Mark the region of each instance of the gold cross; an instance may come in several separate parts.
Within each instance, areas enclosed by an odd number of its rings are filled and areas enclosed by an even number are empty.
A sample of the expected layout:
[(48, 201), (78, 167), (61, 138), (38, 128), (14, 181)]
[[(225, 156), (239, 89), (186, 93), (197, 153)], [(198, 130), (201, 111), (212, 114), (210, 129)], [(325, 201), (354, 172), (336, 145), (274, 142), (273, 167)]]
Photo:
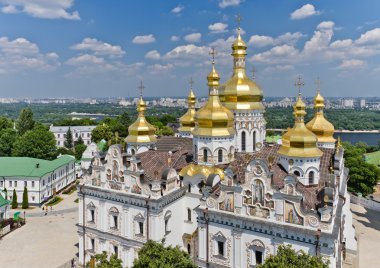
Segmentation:
[(238, 26), (239, 31), (240, 29), (240, 24), (242, 19), (239, 13), (236, 17), (237, 24)]
[(317, 89), (319, 92), (320, 88), (321, 82), (319, 77), (318, 77), (315, 83), (317, 85)]
[(140, 91), (140, 96), (144, 95), (143, 94), (143, 91), (145, 88), (144, 84), (143, 86), (143, 81), (140, 81), (140, 86), (139, 84), (138, 88)]
[(255, 79), (255, 73), (256, 71), (254, 66), (252, 66), (252, 75), (254, 81)]
[(193, 81), (192, 77), (191, 77), (189, 82), (191, 90), (193, 87), (194, 81)]
[(214, 65), (215, 61), (215, 57), (216, 53), (215, 47), (212, 47), (210, 53), (209, 51), (209, 55), (213, 56), (212, 57), (212, 62)]
[(299, 80), (297, 81), (296, 81), (294, 85), (297, 87), (298, 87), (298, 92), (300, 96), (301, 93), (301, 86), (302, 88), (305, 84), (302, 80), (302, 78), (300, 74), (297, 79)]

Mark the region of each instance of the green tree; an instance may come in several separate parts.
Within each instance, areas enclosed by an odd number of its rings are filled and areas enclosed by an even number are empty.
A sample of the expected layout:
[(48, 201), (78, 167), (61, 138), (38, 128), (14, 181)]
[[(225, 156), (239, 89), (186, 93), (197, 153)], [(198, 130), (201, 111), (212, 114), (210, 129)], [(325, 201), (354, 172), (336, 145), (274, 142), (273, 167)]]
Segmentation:
[(19, 136), (17, 137), (12, 151), (12, 155), (15, 156), (30, 157), (43, 159), (48, 160), (54, 160), (57, 156), (57, 150), (55, 144), (55, 139), (54, 134), (49, 131), (48, 129), (41, 125), (36, 125), (36, 127), (31, 130), (26, 132), (23, 136)]
[(362, 193), (364, 197), (374, 192), (374, 187), (380, 180), (380, 169), (372, 164), (365, 162), (363, 155), (367, 149), (366, 145), (363, 143), (358, 143), (357, 145), (353, 145), (347, 142), (343, 142), (343, 146), (345, 150), (345, 166), (349, 169), (349, 173), (348, 188), (349, 192)]
[(122, 268), (122, 260), (118, 259), (116, 255), (114, 254), (111, 255), (108, 261), (108, 257), (107, 254), (104, 250), (101, 254), (96, 254), (95, 257), (95, 261), (94, 265), (90, 265), (91, 261), (88, 263), (86, 265), (87, 268)]
[(12, 209), (16, 209), (18, 207), (17, 196), (15, 189), (13, 191), (12, 203), (11, 204)]
[(174, 134), (174, 133), (173, 129), (167, 126), (163, 126), (162, 129), (157, 130), (156, 133), (157, 135), (162, 136), (173, 136)]
[(15, 130), (11, 128), (7, 128), (9, 129), (4, 129), (1, 131), (0, 132), (0, 156), (11, 156), (12, 151), (14, 142), (15, 142), (17, 136)]
[(107, 141), (108, 141), (112, 138), (113, 134), (109, 126), (105, 124), (100, 124), (102, 125), (98, 125), (92, 132), (92, 141), (97, 143), (98, 142), (103, 139)]
[(169, 268), (173, 267), (190, 268), (195, 268), (197, 267), (190, 258), (189, 254), (179, 249), (179, 247), (164, 247), (164, 245), (150, 240), (140, 249), (138, 255), (138, 259), (134, 259), (133, 268), (151, 268), (162, 267)]
[(33, 119), (33, 111), (29, 108), (25, 108), (21, 110), (19, 117), (16, 123), (16, 127), (18, 131), (19, 135), (22, 135), (28, 131), (33, 129), (35, 123)]
[(75, 155), (73, 150), (68, 149), (64, 147), (61, 147), (57, 148), (57, 156), (60, 155)]
[(66, 135), (66, 139), (64, 143), (64, 145), (66, 148), (71, 149), (73, 148), (73, 138), (71, 130), (71, 128), (69, 127), (67, 132)]
[(24, 187), (23, 195), (22, 208), (23, 209), (27, 209), (29, 207), (28, 196), (28, 192), (27, 187)]
[(75, 157), (78, 161), (79, 160), (82, 158), (83, 153), (86, 149), (87, 148), (86, 145), (82, 144), (77, 144), (75, 147)]
[(0, 120), (0, 131), (14, 127), (13, 126), (13, 122), (9, 119), (5, 117), (2, 117), (1, 115)]
[(329, 268), (329, 262), (327, 261), (323, 260), (321, 256), (313, 256), (309, 255), (302, 251), (300, 253), (296, 253), (294, 249), (292, 249), (291, 245), (280, 245), (276, 255), (271, 255), (265, 260), (264, 264), (256, 266), (259, 268), (302, 268)]
[(6, 201), (8, 199), (7, 192), (7, 188), (4, 188), (5, 196)]
[(80, 138), (76, 139), (78, 140), (74, 142), (74, 145), (83, 144), (84, 144), (84, 142), (81, 136), (78, 137)]

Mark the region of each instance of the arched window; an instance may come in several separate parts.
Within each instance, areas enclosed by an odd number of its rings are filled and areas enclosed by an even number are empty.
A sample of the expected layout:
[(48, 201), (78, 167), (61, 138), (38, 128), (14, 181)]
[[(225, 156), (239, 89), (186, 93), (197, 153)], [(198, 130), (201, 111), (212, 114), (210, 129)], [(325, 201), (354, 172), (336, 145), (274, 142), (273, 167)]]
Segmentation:
[(241, 149), (244, 153), (246, 150), (246, 133), (243, 131), (241, 134)]
[(219, 163), (223, 161), (223, 153), (222, 149), (219, 149), (218, 152), (218, 161)]
[(206, 162), (207, 162), (208, 158), (208, 153), (207, 149), (204, 149), (203, 152), (203, 161)]
[(132, 155), (135, 155), (135, 151), (136, 150), (132, 149), (131, 150)]
[(296, 170), (297, 171), (295, 171), (292, 173), (298, 177), (300, 176), (300, 172)]
[(310, 171), (309, 174), (309, 185), (312, 184), (314, 184), (314, 171)]
[(191, 248), (190, 244), (187, 244), (187, 250), (188, 254), (191, 254)]
[(253, 151), (257, 150), (256, 149), (256, 131), (254, 131), (253, 134)]
[(191, 221), (192, 216), (191, 213), (191, 209), (189, 208), (187, 208), (187, 220), (190, 221)]

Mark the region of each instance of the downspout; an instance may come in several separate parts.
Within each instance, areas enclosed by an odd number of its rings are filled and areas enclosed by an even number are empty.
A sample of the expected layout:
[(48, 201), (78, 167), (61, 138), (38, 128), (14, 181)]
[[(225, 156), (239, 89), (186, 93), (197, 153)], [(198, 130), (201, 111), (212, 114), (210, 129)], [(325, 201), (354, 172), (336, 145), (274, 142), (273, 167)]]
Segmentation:
[(208, 212), (208, 208), (206, 208), (203, 212), (205, 221), (206, 223), (206, 267), (209, 267), (209, 239), (208, 241), (209, 233), (209, 223)]
[(149, 205), (150, 195), (147, 200), (146, 198), (147, 217), (147, 242), (149, 239)]

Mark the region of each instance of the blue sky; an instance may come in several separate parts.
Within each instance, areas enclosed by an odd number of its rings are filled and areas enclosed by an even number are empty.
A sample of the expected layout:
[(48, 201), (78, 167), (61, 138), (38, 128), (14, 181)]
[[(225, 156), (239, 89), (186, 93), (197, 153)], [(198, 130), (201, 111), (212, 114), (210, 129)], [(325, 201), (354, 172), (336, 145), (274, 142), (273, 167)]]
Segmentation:
[(130, 97), (138, 95), (137, 86), (142, 79), (146, 87), (144, 96), (184, 96), (188, 94), (190, 76), (195, 81), (194, 90), (198, 96), (207, 95), (206, 76), (210, 69), (210, 58), (208, 54), (211, 46), (215, 46), (217, 51), (216, 62), (223, 83), (230, 77), (232, 67), (231, 44), (236, 34), (236, 15), (241, 13), (243, 36), (248, 45), (247, 68), (251, 76), (253, 65), (256, 70), (256, 80), (262, 87), (266, 96), (289, 96), (297, 94), (293, 85), (297, 75), (301, 74), (305, 80), (304, 94), (310, 96), (315, 94), (315, 80), (320, 76), (322, 93), (326, 96), (380, 96), (380, 0), (320, 0), (316, 1), (276, 0), (203, 0), (186, 1), (64, 0), (0, 0), (0, 97)]

